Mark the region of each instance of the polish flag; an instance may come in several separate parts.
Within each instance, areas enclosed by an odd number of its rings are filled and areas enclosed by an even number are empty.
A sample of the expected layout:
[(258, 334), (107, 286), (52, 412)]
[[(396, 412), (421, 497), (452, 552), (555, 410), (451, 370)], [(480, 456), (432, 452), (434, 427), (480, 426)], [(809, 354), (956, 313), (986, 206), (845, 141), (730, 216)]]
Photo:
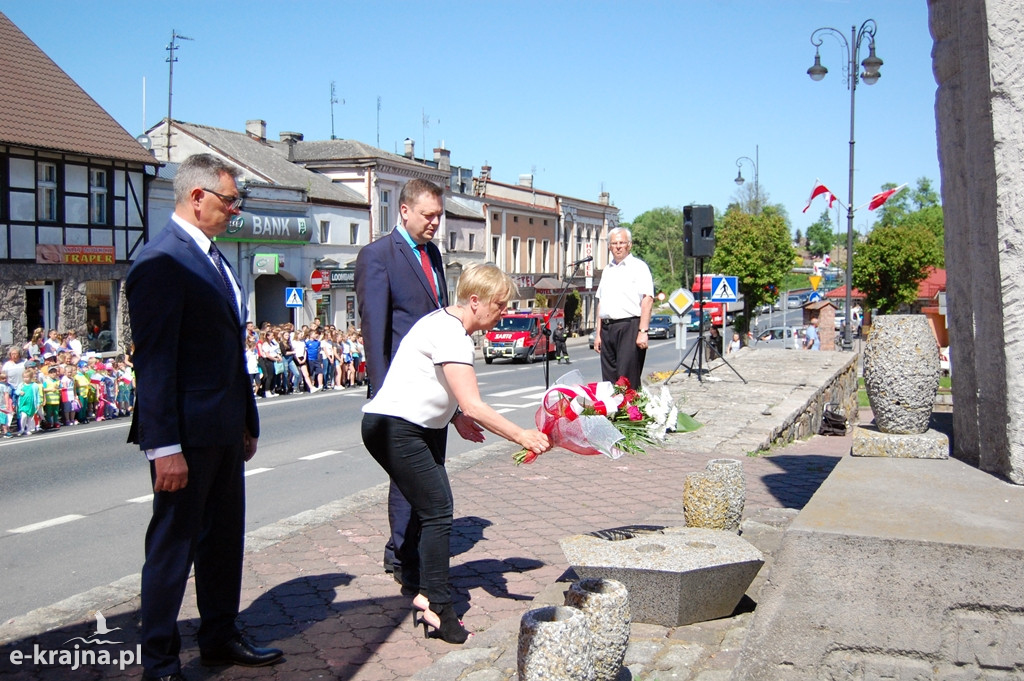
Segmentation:
[(807, 203), (802, 212), (806, 213), (814, 199), (820, 195), (824, 194), (828, 194), (828, 207), (831, 208), (836, 200), (835, 195), (825, 186), (816, 179), (815, 183)]
[(897, 187), (883, 191), (874, 195), (868, 205), (868, 210), (875, 210), (881, 206), (893, 195), (908, 185), (906, 183)]

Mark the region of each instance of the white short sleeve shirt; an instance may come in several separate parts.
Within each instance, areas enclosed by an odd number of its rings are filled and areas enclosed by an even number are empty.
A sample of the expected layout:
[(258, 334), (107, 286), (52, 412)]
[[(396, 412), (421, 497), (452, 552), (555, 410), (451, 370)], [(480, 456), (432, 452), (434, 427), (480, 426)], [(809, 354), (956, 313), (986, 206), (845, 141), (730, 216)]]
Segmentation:
[(414, 325), (403, 339), (389, 369), (383, 385), (372, 400), (363, 407), (362, 412), (399, 417), (426, 428), (441, 428), (447, 425), (454, 414), (458, 405), (443, 373), (443, 365), (449, 363), (474, 364), (475, 350), (472, 339), (466, 332), (461, 320), (448, 313), (446, 309), (440, 309), (425, 316)]
[(619, 264), (611, 260), (602, 272), (602, 276), (596, 295), (599, 301), (599, 313), (603, 319), (619, 319), (641, 316), (641, 302), (645, 296), (654, 297), (653, 279), (649, 267), (641, 260), (629, 254)]

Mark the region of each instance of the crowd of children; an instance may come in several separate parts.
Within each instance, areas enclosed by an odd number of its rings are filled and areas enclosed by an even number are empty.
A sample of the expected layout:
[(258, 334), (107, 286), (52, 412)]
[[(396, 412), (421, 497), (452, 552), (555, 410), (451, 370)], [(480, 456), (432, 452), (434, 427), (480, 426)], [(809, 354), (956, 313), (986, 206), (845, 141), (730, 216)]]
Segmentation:
[(313, 324), (302, 326), (297, 332), (290, 322), (276, 327), (266, 323), (258, 331), (251, 322), (246, 327), (246, 357), (248, 372), (252, 380), (254, 393), (260, 398), (307, 391), (336, 390), (365, 384), (365, 361), (361, 334), (354, 327), (344, 331), (331, 325), (321, 326), (318, 319)]
[(88, 357), (77, 361), (69, 352), (45, 353), (38, 359), (29, 359), (21, 363), (20, 383), (14, 384), (8, 381), (7, 371), (0, 372), (0, 433), (7, 438), (57, 430), (63, 427), (129, 415), (133, 406), (134, 375), (130, 358), (121, 355), (109, 362), (97, 357)]

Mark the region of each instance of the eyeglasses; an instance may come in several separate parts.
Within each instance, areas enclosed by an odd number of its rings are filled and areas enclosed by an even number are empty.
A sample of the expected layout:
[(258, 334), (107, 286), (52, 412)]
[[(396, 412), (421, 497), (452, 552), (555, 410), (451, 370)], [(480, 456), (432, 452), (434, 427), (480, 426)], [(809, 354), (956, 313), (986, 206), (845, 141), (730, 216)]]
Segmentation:
[(610, 242), (609, 245), (612, 246), (626, 246), (631, 244), (631, 242), (629, 241), (619, 241), (615, 242)]
[(211, 193), (224, 201), (230, 210), (235, 210), (240, 208), (245, 198), (243, 195), (228, 196), (209, 189), (203, 188), (203, 191)]

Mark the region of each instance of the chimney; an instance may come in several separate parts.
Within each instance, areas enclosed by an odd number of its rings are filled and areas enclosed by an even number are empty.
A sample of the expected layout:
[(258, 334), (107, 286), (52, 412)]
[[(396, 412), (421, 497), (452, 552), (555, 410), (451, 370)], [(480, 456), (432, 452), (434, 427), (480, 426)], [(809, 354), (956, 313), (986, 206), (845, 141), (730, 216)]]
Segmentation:
[(481, 180), (488, 181), (490, 177), (492, 167), (486, 164), (481, 167), (479, 176)]
[(533, 174), (519, 174), (519, 185), (526, 188), (533, 188)]
[(433, 150), (434, 154), (434, 159), (437, 164), (438, 169), (444, 171), (450, 171), (451, 168), (450, 163), (450, 150), (442, 148), (436, 148)]
[(415, 142), (410, 138), (406, 138), (404, 141), (404, 155), (406, 158), (413, 159), (415, 158), (414, 154), (414, 150)]
[(266, 121), (257, 119), (256, 119), (246, 121), (246, 133), (252, 138), (261, 142), (266, 142)]
[(599, 196), (599, 203), (603, 205), (610, 205), (610, 196), (609, 192), (601, 192)]
[(280, 141), (286, 143), (288, 148), (287, 160), (290, 162), (294, 162), (294, 148), (296, 144), (304, 139), (304, 135), (298, 132), (282, 131), (280, 133)]

